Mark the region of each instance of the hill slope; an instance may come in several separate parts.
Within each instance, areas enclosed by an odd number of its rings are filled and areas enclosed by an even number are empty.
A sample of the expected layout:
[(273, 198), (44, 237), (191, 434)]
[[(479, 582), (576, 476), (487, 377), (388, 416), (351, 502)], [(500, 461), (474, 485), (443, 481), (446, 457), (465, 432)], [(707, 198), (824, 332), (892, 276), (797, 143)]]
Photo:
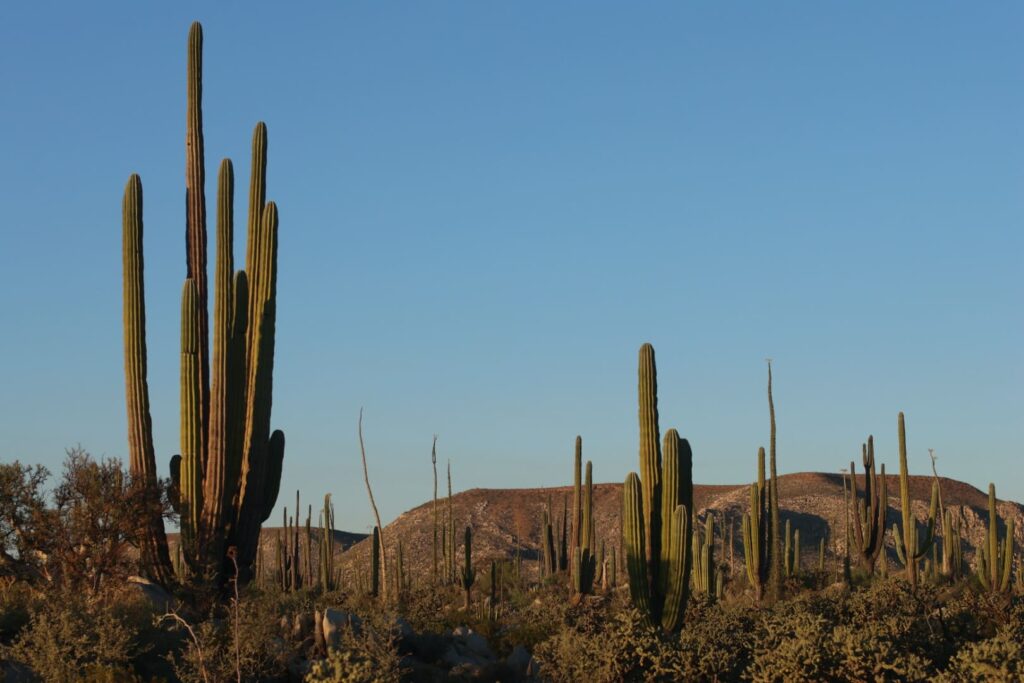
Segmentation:
[[(492, 559), (510, 559), (521, 551), (525, 569), (536, 572), (543, 510), (550, 500), (555, 522), (561, 524), (563, 505), (571, 506), (572, 487), (518, 489), (471, 489), (452, 496), (452, 501), (459, 549), (462, 544), (462, 530), (468, 525), (473, 527), (474, 561), (481, 568)], [(843, 493), (843, 478), (840, 474), (800, 473), (779, 476), (779, 490), (782, 524), (787, 520), (800, 531), (804, 566), (809, 567), (815, 562), (819, 541), (824, 535), (830, 558), (842, 552), (845, 541)], [(407, 511), (385, 527), (384, 536), (391, 554), (397, 538), (402, 540), (406, 564), (417, 578), (431, 573), (433, 528), (432, 501)], [(974, 549), (980, 544), (988, 524), (987, 493), (955, 480), (940, 478), (944, 506), (960, 518), (966, 561), (973, 565)], [(750, 484), (735, 485), (694, 485), (695, 507), (701, 521), (709, 511), (714, 513), (719, 531), (724, 523), (733, 526), (735, 562), (742, 563), (741, 515), (748, 509)], [(594, 484), (594, 513), (598, 544), (603, 540), (608, 548), (619, 546), (622, 484)], [(923, 521), (927, 516), (932, 477), (911, 476), (911, 492), (916, 516)], [(355, 543), (342, 555), (341, 561), (347, 572), (366, 571), (370, 544), (368, 540)], [(1017, 547), (1024, 545), (1024, 505), (1000, 500), (997, 511), (1002, 520), (1014, 516)], [(889, 506), (887, 529), (900, 519), (898, 477), (891, 474), (888, 478)], [(447, 500), (438, 499), (438, 514), (443, 524)], [(896, 562), (891, 533), (887, 534), (888, 555)], [(863, 497), (863, 477), (858, 475), (858, 489)]]

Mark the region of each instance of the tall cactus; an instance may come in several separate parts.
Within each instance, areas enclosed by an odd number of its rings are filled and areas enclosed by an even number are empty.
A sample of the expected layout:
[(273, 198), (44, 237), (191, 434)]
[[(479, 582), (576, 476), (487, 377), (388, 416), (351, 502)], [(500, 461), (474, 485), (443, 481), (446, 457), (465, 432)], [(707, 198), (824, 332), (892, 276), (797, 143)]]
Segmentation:
[[(144, 481), (149, 490), (156, 491), (157, 478), (148, 389), (147, 368), (143, 241), (143, 198), (141, 178), (134, 173), (127, 182), (123, 202), (123, 313), (127, 419), (130, 469), (136, 480)], [(167, 586), (173, 581), (174, 572), (162, 519), (158, 514), (148, 518), (140, 549), (140, 557), (143, 573), (149, 578)]]
[(770, 461), (770, 493), (769, 497), (770, 517), (770, 537), (769, 542), (772, 549), (770, 561), (770, 580), (773, 599), (778, 600), (781, 596), (782, 582), (782, 561), (780, 549), (780, 519), (778, 481), (776, 462), (776, 419), (772, 388), (773, 383), (771, 359), (768, 359), (768, 384), (767, 389), (770, 423), (769, 455)]
[[(573, 594), (577, 596), (592, 594), (597, 567), (597, 559), (595, 551), (592, 497), (593, 493), (592, 474), (592, 463), (587, 460), (585, 482), (581, 495), (575, 496), (574, 518), (581, 521), (578, 534), (574, 533), (574, 546), (571, 551), (571, 586)], [(576, 481), (579, 482), (579, 446), (580, 442), (578, 437), (577, 444), (577, 457), (575, 461), (576, 473)]]
[(570, 585), (573, 595), (578, 596), (592, 593), (596, 569), (596, 559), (593, 546), (594, 541), (592, 507), (592, 463), (588, 461), (586, 465), (586, 481), (584, 486), (582, 474), (582, 438), (578, 435), (575, 442), (574, 463), (574, 479), (571, 536), (568, 557), (570, 573)]
[(878, 558), (883, 549), (886, 527), (886, 517), (888, 509), (887, 484), (884, 464), (881, 465), (881, 474), (880, 479), (876, 474), (874, 455), (873, 436), (869, 435), (867, 443), (862, 445), (862, 459), (865, 471), (865, 492), (863, 501), (858, 498), (857, 485), (854, 460), (850, 464), (853, 508), (852, 512), (855, 543), (859, 562), (867, 574), (872, 575)]
[(990, 482), (988, 492), (989, 524), (985, 539), (979, 552), (977, 574), (982, 587), (991, 592), (995, 593), (1008, 591), (1012, 574), (1014, 521), (1012, 516), (1006, 519), (1006, 534), (1001, 548), (998, 536), (998, 517), (996, 507), (995, 485)]
[(370, 595), (375, 598), (380, 594), (380, 573), (381, 558), (380, 531), (379, 527), (375, 526), (372, 533), (370, 567)]
[(433, 580), (435, 584), (439, 582), (439, 527), (438, 510), (437, 491), (438, 487), (437, 474), (437, 455), (436, 451), (437, 435), (434, 435), (431, 453), (431, 457), (433, 472), (433, 497), (432, 512), (433, 534)]
[(689, 594), (691, 564), (690, 545), (690, 518), (692, 507), (692, 454), (688, 442), (673, 429), (665, 433), (664, 452), (660, 449), (657, 401), (657, 382), (654, 349), (650, 344), (644, 344), (639, 351), (638, 385), (640, 441), (639, 453), (640, 475), (631, 472), (625, 480), (623, 522), (626, 559), (632, 600), (646, 620), (668, 632), (678, 631), (682, 625)]
[(692, 573), (694, 587), (700, 593), (709, 598), (715, 595), (716, 567), (714, 557), (714, 515), (708, 510), (705, 519), (705, 526), (703, 537), (696, 527), (693, 532), (691, 553), (693, 558)]
[(910, 495), (904, 413), (900, 412), (898, 416), (898, 430), (900, 473), (900, 484), (902, 523), (902, 530), (894, 523), (893, 530), (898, 559), (906, 566), (907, 578), (914, 590), (918, 583), (918, 560), (925, 556), (933, 543), (938, 501), (938, 481), (933, 481), (930, 510), (926, 530), (923, 536), (919, 536), (916, 519), (913, 514)]
[[(217, 221), (212, 364), (207, 303), (207, 242), (202, 114), (202, 27), (194, 22), (188, 39), (186, 158), (186, 235), (187, 275), (182, 296), (181, 395), (181, 454), (171, 459), (173, 498), (180, 512), (184, 558), (193, 576), (212, 576), (221, 586), (234, 574), (226, 553), (234, 545), (242, 583), (251, 580), (261, 524), (269, 517), (278, 495), (284, 450), (284, 433), (270, 431), (276, 292), (278, 216), (274, 203), (265, 203), (266, 127), (260, 122), (254, 131), (247, 269), (233, 272), (233, 219), (234, 175), (230, 160), (222, 161), (218, 175)], [(155, 463), (145, 375), (144, 297), (142, 291), (141, 183), (133, 176), (125, 192), (124, 249), (126, 382), (132, 471), (155, 482)], [(170, 580), (160, 547), (166, 542), (160, 518), (152, 519), (141, 553), (146, 572), (163, 584)]]
[(765, 478), (765, 450), (762, 446), (758, 451), (757, 482), (750, 485), (750, 504), (748, 512), (743, 515), (742, 530), (745, 566), (749, 583), (754, 589), (756, 602), (761, 603), (769, 586), (770, 568), (775, 549), (771, 541), (770, 512), (770, 490)]
[(330, 494), (326, 494), (324, 500), (324, 507), (320, 515), (320, 521), (321, 529), (319, 549), (319, 578), (321, 591), (331, 591), (337, 588), (335, 577), (334, 560), (335, 551), (334, 544), (334, 509)]
[(945, 575), (954, 580), (959, 579), (963, 574), (963, 558), (962, 541), (959, 522), (954, 517), (951, 509), (945, 509), (942, 518), (943, 537), (942, 542), (942, 570)]
[(471, 589), (475, 582), (475, 577), (476, 573), (472, 563), (472, 534), (471, 527), (467, 526), (464, 533), (464, 562), (462, 567), (459, 572), (459, 585), (463, 588), (465, 597), (465, 609), (468, 610), (471, 605)]

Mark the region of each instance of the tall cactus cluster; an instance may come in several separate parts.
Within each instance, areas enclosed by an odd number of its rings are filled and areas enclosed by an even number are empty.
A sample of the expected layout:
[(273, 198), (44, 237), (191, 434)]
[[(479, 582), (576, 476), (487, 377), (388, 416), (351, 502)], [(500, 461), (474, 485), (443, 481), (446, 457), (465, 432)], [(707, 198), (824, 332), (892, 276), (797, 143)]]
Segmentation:
[(597, 570), (598, 561), (595, 551), (595, 541), (593, 511), (592, 463), (587, 461), (586, 466), (585, 483), (581, 486), (582, 439), (577, 435), (574, 465), (574, 487), (572, 540), (570, 574), (572, 593), (577, 596), (592, 594)]
[(772, 557), (776, 549), (772, 541), (770, 520), (773, 497), (765, 477), (765, 450), (762, 446), (758, 451), (757, 482), (750, 485), (750, 502), (749, 511), (743, 515), (742, 530), (745, 566), (749, 583), (754, 588), (756, 601), (760, 603), (764, 599), (769, 583)]
[(881, 465), (881, 477), (877, 476), (875, 466), (873, 436), (869, 435), (867, 442), (862, 445), (862, 460), (864, 467), (864, 500), (859, 500), (854, 460), (850, 464), (850, 471), (852, 486), (852, 512), (855, 547), (860, 565), (868, 575), (873, 574), (878, 559), (884, 548), (886, 525), (886, 517), (888, 509), (887, 484), (884, 464)]
[(690, 590), (690, 522), (693, 499), (692, 482), (692, 455), (689, 443), (673, 429), (666, 431), (663, 448), (659, 441), (656, 370), (654, 348), (644, 343), (639, 352), (638, 386), (640, 443), (639, 448), (640, 476), (633, 472), (626, 477), (624, 491), (623, 530), (631, 597), (647, 622), (669, 632), (678, 631), (682, 626)]
[(340, 584), (338, 573), (336, 573), (334, 561), (335, 557), (335, 551), (334, 526), (335, 522), (334, 509), (330, 494), (326, 494), (323, 509), (320, 514), (320, 537), (318, 561), (319, 571), (318, 575), (320, 590), (325, 591), (335, 590)]
[[(716, 567), (714, 557), (714, 517), (709, 510), (705, 518), (705, 524), (703, 536), (698, 527), (695, 527), (692, 534), (692, 572), (693, 584), (697, 592), (709, 598), (715, 595), (716, 589)], [(717, 574), (721, 576), (720, 570)]]
[(934, 533), (938, 504), (938, 480), (933, 481), (930, 509), (925, 533), (921, 535), (917, 527), (917, 522), (912, 510), (908, 475), (905, 421), (904, 415), (901, 411), (898, 416), (898, 430), (900, 477), (900, 487), (902, 522), (902, 531), (894, 522), (893, 531), (897, 554), (900, 561), (906, 568), (907, 578), (914, 590), (918, 584), (918, 560), (926, 556), (934, 541)]
[(977, 572), (979, 581), (984, 589), (994, 593), (1005, 592), (1009, 590), (1012, 571), (1014, 522), (1012, 517), (1007, 517), (1004, 541), (1001, 545), (998, 536), (998, 517), (996, 507), (995, 485), (990, 482), (988, 492), (989, 526), (982, 547), (978, 553)]
[(780, 521), (778, 483), (776, 460), (776, 424), (773, 394), (773, 379), (771, 363), (769, 359), (767, 391), (770, 425), (769, 447), (770, 451), (770, 477), (765, 481), (765, 451), (762, 446), (758, 451), (758, 481), (751, 485), (749, 511), (743, 516), (742, 525), (745, 563), (748, 580), (754, 588), (756, 601), (760, 603), (768, 591), (774, 599), (780, 598), (783, 575), (783, 551), (780, 545)]
[[(268, 518), (277, 500), (284, 450), (284, 434), (270, 431), (273, 362), (275, 340), (278, 214), (275, 204), (265, 202), (267, 135), (264, 123), (257, 124), (253, 137), (246, 268), (235, 272), (233, 263), (234, 175), (230, 159), (220, 163), (217, 204), (217, 247), (214, 283), (214, 330), (211, 362), (207, 308), (207, 242), (202, 114), (202, 27), (194, 22), (188, 38), (186, 157), (186, 229), (187, 273), (182, 298), (181, 371), (181, 454), (171, 459), (172, 501), (180, 515), (184, 559), (192, 576), (209, 577), (222, 584), (232, 574), (226, 551), (235, 546), (241, 582), (251, 579), (261, 524)], [(142, 242), (142, 184), (137, 174), (130, 177), (124, 194), (123, 222), (125, 367), (130, 459), (132, 473), (155, 484), (156, 471), (147, 383)], [(173, 578), (162, 521), (155, 516), (149, 523), (141, 554), (145, 573), (163, 584)]]

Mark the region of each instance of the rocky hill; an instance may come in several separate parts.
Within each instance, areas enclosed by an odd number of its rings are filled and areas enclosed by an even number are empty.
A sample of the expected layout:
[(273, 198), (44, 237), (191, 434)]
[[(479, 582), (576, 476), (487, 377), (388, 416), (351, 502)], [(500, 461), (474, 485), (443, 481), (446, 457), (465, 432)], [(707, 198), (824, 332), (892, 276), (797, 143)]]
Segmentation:
[[(572, 488), (566, 487), (515, 489), (472, 489), (454, 495), (452, 501), (459, 549), (465, 525), (473, 528), (473, 557), (481, 568), (492, 559), (511, 559), (519, 550), (526, 570), (536, 573), (542, 514), (549, 501), (555, 522), (560, 525), (563, 505), (571, 506)], [(804, 566), (810, 567), (815, 561), (820, 538), (825, 537), (828, 558), (836, 558), (845, 545), (843, 476), (839, 474), (802, 473), (779, 476), (782, 524), (787, 520), (800, 531)], [(385, 527), (384, 533), (390, 555), (398, 538), (402, 540), (406, 565), (416, 578), (426, 576), (431, 572), (433, 528), (432, 501), (407, 511)], [(943, 504), (960, 519), (966, 561), (973, 566), (975, 549), (979, 546), (988, 525), (987, 494), (963, 482), (940, 477)], [(726, 525), (733, 526), (735, 562), (742, 562), (741, 516), (749, 506), (749, 483), (740, 485), (694, 485), (695, 506), (700, 519), (713, 512), (719, 529)], [(622, 484), (594, 484), (594, 513), (598, 542), (604, 541), (607, 547), (619, 546)], [(911, 491), (916, 516), (922, 521), (926, 520), (933, 477), (911, 476)], [(354, 543), (342, 556), (341, 563), (347, 572), (366, 571), (369, 555), (369, 539)], [(1014, 516), (1017, 548), (1024, 547), (1024, 505), (999, 500), (996, 511), (1003, 520)], [(889, 510), (886, 528), (899, 520), (899, 476), (888, 475)], [(889, 562), (896, 562), (891, 532), (887, 536)], [(438, 518), (445, 519), (446, 498), (438, 499)], [(858, 489), (863, 497), (863, 476), (858, 476)], [(1000, 522), (1000, 533), (1006, 531)]]

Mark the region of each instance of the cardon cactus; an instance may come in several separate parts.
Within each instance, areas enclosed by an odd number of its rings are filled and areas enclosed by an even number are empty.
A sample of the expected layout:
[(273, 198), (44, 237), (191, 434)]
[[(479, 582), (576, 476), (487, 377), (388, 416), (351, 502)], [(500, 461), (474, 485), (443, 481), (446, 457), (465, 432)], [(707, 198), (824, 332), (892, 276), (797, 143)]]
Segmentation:
[(884, 463), (881, 467), (881, 477), (876, 476), (874, 455), (873, 436), (869, 435), (867, 443), (862, 445), (862, 459), (865, 471), (864, 479), (865, 483), (863, 501), (858, 496), (855, 463), (851, 460), (850, 469), (852, 486), (853, 518), (853, 527), (858, 560), (864, 571), (870, 575), (874, 573), (876, 562), (883, 549), (886, 529), (886, 517), (888, 508), (887, 483)]
[(702, 536), (698, 527), (693, 530), (691, 543), (692, 547), (691, 552), (693, 559), (692, 570), (693, 584), (695, 589), (706, 597), (711, 598), (715, 592), (715, 581), (716, 567), (714, 557), (714, 516), (709, 510), (705, 518), (705, 528)]
[(756, 601), (760, 603), (764, 599), (766, 590), (769, 584), (771, 559), (775, 549), (771, 541), (770, 512), (770, 491), (765, 478), (765, 450), (762, 446), (758, 451), (758, 459), (757, 482), (750, 485), (750, 504), (748, 512), (744, 514), (742, 521), (742, 530), (745, 566), (749, 583), (754, 588)]
[(640, 475), (632, 472), (626, 478), (624, 490), (623, 528), (626, 559), (632, 600), (647, 622), (670, 633), (681, 629), (689, 596), (691, 563), (690, 545), (692, 497), (692, 453), (688, 442), (671, 429), (665, 435), (663, 453), (660, 447), (657, 402), (657, 383), (654, 350), (649, 343), (640, 348), (638, 380), (640, 441), (639, 453)]
[(980, 583), (987, 591), (994, 592), (1008, 592), (1012, 573), (1014, 521), (1012, 516), (1006, 519), (1006, 533), (1003, 544), (1000, 544), (998, 536), (998, 517), (996, 507), (995, 485), (990, 482), (988, 492), (989, 524), (985, 540), (978, 555), (978, 563), (977, 572)]
[(551, 520), (551, 505), (549, 499), (543, 514), (541, 529), (542, 537), (541, 560), (542, 558), (541, 572), (543, 576), (551, 576), (558, 570), (558, 560), (555, 540), (553, 528)]
[(465, 593), (465, 609), (469, 609), (471, 605), (471, 589), (475, 582), (475, 570), (472, 564), (472, 536), (471, 527), (467, 526), (464, 533), (464, 561), (463, 566), (459, 572), (459, 583)]
[[(230, 160), (223, 160), (218, 177), (217, 248), (214, 278), (214, 334), (211, 354), (207, 301), (207, 241), (202, 113), (202, 28), (195, 22), (188, 37), (186, 157), (186, 231), (187, 275), (182, 296), (181, 383), (181, 454), (171, 459), (173, 499), (180, 513), (184, 558), (193, 576), (211, 576), (222, 586), (234, 573), (226, 551), (235, 546), (240, 582), (251, 580), (261, 525), (276, 504), (284, 451), (284, 433), (270, 430), (273, 360), (275, 341), (278, 215), (274, 203), (265, 203), (266, 127), (260, 122), (254, 131), (246, 270), (233, 271), (233, 170)], [(142, 285), (142, 188), (138, 176), (132, 176), (125, 191), (124, 230), (124, 311), (126, 379), (131, 471), (149, 481), (156, 481), (146, 376), (145, 313)], [(165, 585), (171, 576), (162, 521), (156, 516), (148, 525), (141, 555), (146, 574)]]
[(577, 526), (573, 528), (571, 553), (570, 584), (574, 597), (592, 593), (597, 567), (597, 560), (595, 550), (592, 497), (593, 493), (592, 476), (592, 464), (589, 460), (586, 464), (585, 485), (580, 489), (581, 439), (577, 436), (577, 449), (574, 463), (575, 477), (573, 518)]
[(780, 517), (776, 449), (776, 419), (773, 395), (773, 380), (771, 360), (768, 359), (768, 374), (767, 391), (770, 422), (769, 455), (770, 478), (769, 485), (769, 502), (770, 524), (768, 542), (771, 548), (769, 576), (773, 599), (777, 600), (781, 597), (782, 583), (782, 561), (780, 543)]
[(370, 569), (370, 590), (369, 592), (372, 597), (378, 597), (380, 590), (380, 575), (381, 553), (379, 527), (373, 527), (371, 546)]
[(320, 514), (320, 524), (321, 530), (319, 548), (319, 575), (320, 589), (325, 592), (334, 590), (338, 587), (334, 566), (335, 551), (334, 538), (334, 509), (330, 494), (326, 494), (324, 500), (324, 507)]
[(910, 494), (904, 413), (900, 412), (898, 418), (898, 429), (900, 472), (900, 486), (902, 521), (902, 532), (894, 522), (893, 531), (898, 559), (906, 566), (907, 579), (915, 590), (918, 583), (918, 560), (925, 557), (933, 542), (938, 503), (938, 480), (933, 481), (930, 509), (926, 530), (923, 536), (918, 534), (917, 523), (912, 511)]
[(942, 542), (943, 551), (942, 562), (942, 570), (945, 575), (955, 580), (960, 578), (963, 574), (963, 560), (962, 541), (959, 522), (953, 515), (951, 509), (945, 509), (942, 518), (943, 537)]

